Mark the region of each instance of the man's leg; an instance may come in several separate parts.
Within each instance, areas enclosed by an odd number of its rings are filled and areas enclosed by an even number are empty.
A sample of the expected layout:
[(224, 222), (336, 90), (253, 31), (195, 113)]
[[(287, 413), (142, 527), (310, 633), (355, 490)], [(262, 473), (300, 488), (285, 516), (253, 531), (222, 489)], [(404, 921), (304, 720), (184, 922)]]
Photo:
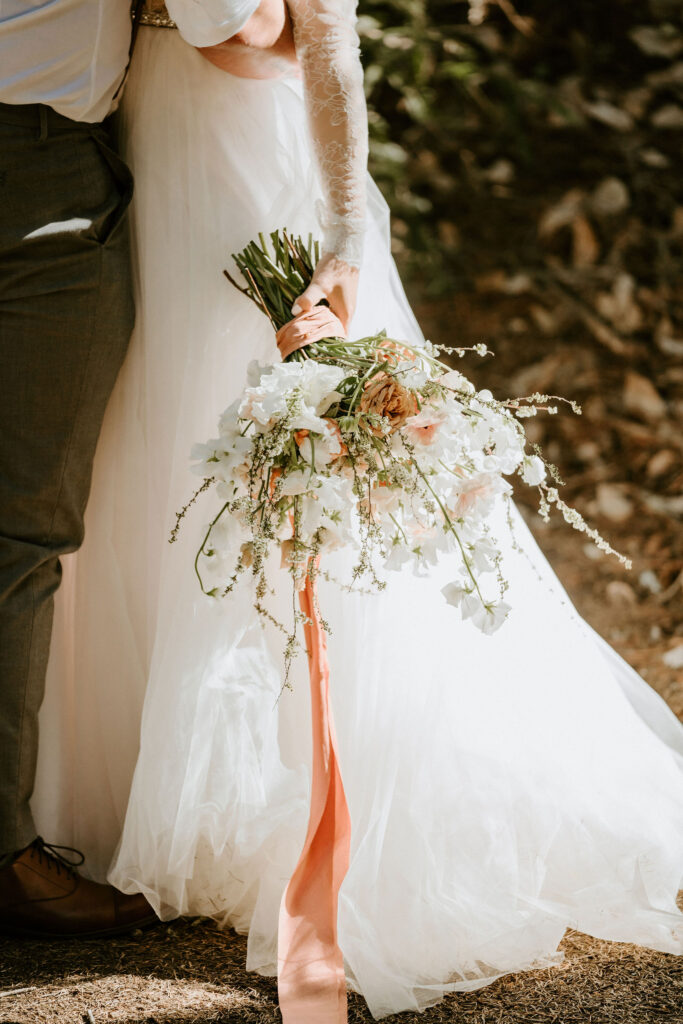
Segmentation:
[(37, 756), (37, 717), (43, 694), (52, 622), (53, 595), (60, 581), (59, 556), (80, 546), (95, 447), (105, 408), (125, 353), (133, 322), (129, 255), (125, 213), (132, 191), (131, 175), (110, 149), (105, 130), (79, 125), (36, 105), (24, 108), (0, 105), (0, 855), (10, 855), (31, 843), (37, 836), (29, 808)]

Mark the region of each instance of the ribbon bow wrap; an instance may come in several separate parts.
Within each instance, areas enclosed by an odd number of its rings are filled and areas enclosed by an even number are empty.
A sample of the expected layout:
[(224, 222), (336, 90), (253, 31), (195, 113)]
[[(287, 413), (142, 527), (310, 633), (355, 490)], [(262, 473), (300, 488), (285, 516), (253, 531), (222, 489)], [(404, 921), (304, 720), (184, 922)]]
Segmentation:
[[(309, 565), (305, 586), (299, 595), (309, 664), (313, 745), (311, 797), (308, 828), (303, 850), (283, 896), (280, 910), (278, 936), (278, 992), (283, 1024), (347, 1024), (347, 1007), (344, 965), (337, 935), (338, 893), (349, 866), (351, 823), (338, 761), (336, 737), (329, 695), (329, 668), (325, 633), (320, 619), (314, 576)], [(283, 358), (305, 345), (330, 337), (346, 337), (346, 332), (338, 318), (326, 306), (317, 306), (298, 315), (277, 332), (276, 340)]]
[(319, 305), (299, 314), (277, 331), (276, 340), (283, 360), (297, 350), (315, 342), (328, 338), (346, 338), (347, 332), (338, 317), (333, 313), (329, 307)]

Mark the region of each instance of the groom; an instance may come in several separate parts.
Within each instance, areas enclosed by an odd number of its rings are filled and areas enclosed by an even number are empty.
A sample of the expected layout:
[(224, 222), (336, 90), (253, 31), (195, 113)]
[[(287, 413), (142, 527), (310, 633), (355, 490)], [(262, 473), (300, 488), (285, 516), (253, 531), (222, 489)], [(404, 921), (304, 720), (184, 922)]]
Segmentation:
[[(126, 213), (133, 189), (131, 173), (117, 153), (108, 121), (122, 84), (131, 49), (129, 0), (5, 0), (0, 7), (0, 932), (37, 936), (114, 934), (155, 918), (144, 898), (86, 880), (74, 870), (82, 860), (77, 851), (53, 846), (37, 836), (29, 805), (36, 769), (39, 709), (42, 701), (52, 625), (53, 596), (60, 582), (60, 556), (80, 547), (95, 448), (107, 403), (124, 357), (134, 320)], [(198, 0), (206, 43), (218, 43), (239, 32), (243, 42), (256, 47), (269, 45), (269, 25), (282, 23), (284, 0)], [(184, 0), (169, 0), (172, 14), (182, 7)]]

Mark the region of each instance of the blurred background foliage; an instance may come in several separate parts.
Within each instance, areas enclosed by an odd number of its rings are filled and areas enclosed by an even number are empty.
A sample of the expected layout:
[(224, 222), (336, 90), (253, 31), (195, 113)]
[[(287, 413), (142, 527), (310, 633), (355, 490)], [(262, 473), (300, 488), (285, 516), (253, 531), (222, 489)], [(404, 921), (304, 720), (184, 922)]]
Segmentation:
[(581, 611), (683, 715), (683, 149), (683, 0), (360, 0), (360, 25), (371, 126), (371, 169), (392, 210), (393, 250), (423, 328), (434, 341), (467, 345), (484, 340), (497, 354), (465, 368), (475, 381), (501, 396), (539, 391), (562, 394), (583, 404), (583, 416), (530, 420), (526, 432), (562, 470), (568, 499), (634, 560), (634, 572), (626, 573), (608, 559), (593, 560), (578, 536), (560, 525), (543, 526), (530, 506), (527, 519)]
[(607, 165), (615, 176), (625, 175), (633, 181), (635, 210), (657, 226), (668, 227), (680, 192), (680, 130), (683, 126), (682, 6), (680, 0), (575, 0), (563, 4), (540, 0), (501, 0), (487, 4), (462, 0), (360, 0), (360, 22), (371, 123), (371, 170), (391, 204), (394, 217), (395, 250), (404, 269), (419, 275), (433, 293), (464, 284), (482, 265), (482, 247), (496, 240), (496, 220), (514, 230), (517, 260), (535, 258), (537, 201), (558, 195), (567, 184), (597, 185)]

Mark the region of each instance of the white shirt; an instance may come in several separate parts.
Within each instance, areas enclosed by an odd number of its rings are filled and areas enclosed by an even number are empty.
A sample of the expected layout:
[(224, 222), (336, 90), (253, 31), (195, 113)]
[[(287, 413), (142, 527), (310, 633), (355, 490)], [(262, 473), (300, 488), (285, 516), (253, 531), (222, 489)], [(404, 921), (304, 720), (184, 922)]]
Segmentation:
[(183, 38), (192, 45), (200, 47), (212, 46), (228, 39), (240, 31), (259, 5), (260, 0), (166, 0), (166, 6), (171, 17), (177, 25)]
[[(43, 103), (74, 121), (100, 122), (112, 109), (115, 94), (123, 78), (128, 57), (131, 27), (130, 0), (0, 0), (0, 102), (12, 104)], [(260, 0), (170, 0), (168, 7), (182, 34), (193, 45), (213, 45), (238, 32), (258, 6)]]

